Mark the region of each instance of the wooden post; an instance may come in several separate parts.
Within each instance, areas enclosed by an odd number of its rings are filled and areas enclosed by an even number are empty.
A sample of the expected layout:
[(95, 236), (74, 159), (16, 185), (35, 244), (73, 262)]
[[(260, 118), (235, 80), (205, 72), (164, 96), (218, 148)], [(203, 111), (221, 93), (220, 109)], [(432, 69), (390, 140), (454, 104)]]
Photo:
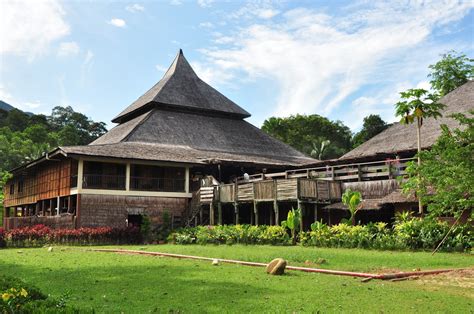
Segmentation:
[(258, 210), (258, 204), (255, 200), (254, 202), (254, 207), (255, 221), (255, 225), (257, 225), (258, 227), (259, 223)]
[(269, 225), (273, 225), (274, 223), (274, 210), (270, 210), (270, 218)]
[(222, 203), (219, 201), (217, 205), (218, 207), (218, 224), (221, 225), (222, 225)]
[(300, 210), (301, 215), (300, 224), (300, 231), (303, 231), (304, 222), (303, 224), (304, 210), (303, 204), (298, 198), (297, 204), (299, 205), (297, 205)]
[(210, 225), (215, 225), (214, 209), (213, 202), (211, 202), (209, 206), (210, 206), (209, 215), (210, 215), (209, 222), (210, 220)]
[(200, 225), (204, 224), (203, 223), (203, 210), (202, 205), (199, 205), (199, 217)]
[(69, 194), (68, 198), (68, 202), (67, 211), (69, 214), (71, 211), (71, 197)]
[(280, 224), (279, 219), (279, 211), (277, 193), (278, 189), (277, 188), (277, 181), (275, 178), (273, 182), (274, 192), (274, 197), (273, 208), (275, 216), (275, 225), (277, 225), (278, 226)]
[(314, 221), (318, 221), (317, 212), (317, 205), (315, 202), (314, 207)]
[(235, 201), (234, 205), (235, 221), (235, 225), (239, 224), (239, 210), (238, 205)]
[(250, 225), (254, 225), (254, 215), (255, 217), (254, 213), (254, 210), (250, 210)]

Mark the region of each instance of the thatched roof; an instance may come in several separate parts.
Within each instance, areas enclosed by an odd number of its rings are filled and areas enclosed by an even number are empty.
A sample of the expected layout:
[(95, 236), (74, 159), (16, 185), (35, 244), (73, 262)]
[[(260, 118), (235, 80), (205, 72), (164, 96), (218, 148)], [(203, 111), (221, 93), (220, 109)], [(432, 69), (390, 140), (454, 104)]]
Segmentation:
[(120, 124), (87, 146), (66, 147), (60, 148), (68, 155), (108, 156), (118, 158), (139, 159), (193, 163), (233, 163), (283, 167), (294, 166), (306, 166), (314, 164), (319, 161), (308, 157), (289, 146), (275, 139), (244, 120), (249, 114), (198, 78), (180, 51), (164, 78), (148, 92), (115, 118)]
[[(390, 127), (361, 145), (342, 156), (339, 160), (362, 158), (384, 154), (394, 154), (407, 151), (414, 151), (417, 149), (416, 124), (405, 124), (395, 123)], [(422, 134), (422, 148), (430, 148), (441, 134), (440, 124), (445, 124), (451, 127), (455, 127), (459, 126), (456, 120), (449, 117), (452, 113), (466, 113), (470, 110), (474, 110), (474, 81), (470, 81), (443, 97), (440, 102), (447, 106), (442, 113), (444, 117), (437, 119), (425, 119), (421, 130)]]
[(223, 95), (203, 81), (197, 76), (180, 50), (170, 67), (162, 79), (143, 95), (113, 119), (112, 122), (121, 123), (129, 120), (148, 111), (152, 108), (165, 108), (169, 107), (184, 110), (206, 112), (218, 115), (234, 116), (241, 118), (250, 117), (249, 113)]
[(396, 190), (382, 198), (380, 201), (381, 204), (390, 204), (409, 203), (413, 203), (418, 202), (418, 201), (414, 194), (407, 195), (403, 193), (401, 189), (396, 189)]

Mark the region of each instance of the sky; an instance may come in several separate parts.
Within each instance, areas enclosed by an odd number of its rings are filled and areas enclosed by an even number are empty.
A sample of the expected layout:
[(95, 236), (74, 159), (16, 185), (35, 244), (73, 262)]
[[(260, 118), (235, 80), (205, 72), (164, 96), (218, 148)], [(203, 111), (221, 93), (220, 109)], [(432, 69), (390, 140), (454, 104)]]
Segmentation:
[(438, 61), (441, 54), (454, 49), (474, 58), (474, 1), (301, 1), (173, 0), (151, 1), (69, 1), (51, 0), (23, 1), (1, 0), (0, 5), (0, 99), (25, 111), (49, 114), (54, 106), (70, 106), (97, 121), (103, 121), (112, 127), (111, 119), (155, 84), (162, 76), (180, 49), (201, 78), (252, 114), (248, 121), (259, 127), (270, 116), (284, 117), (293, 114), (319, 114), (333, 120), (340, 120), (354, 131), (360, 129), (364, 116), (378, 114), (389, 123), (395, 121), (393, 105), (399, 100), (399, 92), (411, 88), (429, 88), (428, 66)]

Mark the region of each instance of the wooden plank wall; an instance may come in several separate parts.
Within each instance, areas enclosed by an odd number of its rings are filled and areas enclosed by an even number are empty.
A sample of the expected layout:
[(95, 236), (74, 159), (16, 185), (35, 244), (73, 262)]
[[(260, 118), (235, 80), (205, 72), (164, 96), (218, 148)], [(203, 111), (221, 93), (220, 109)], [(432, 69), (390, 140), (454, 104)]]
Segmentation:
[[(35, 174), (30, 174), (26, 176), (15, 176), (8, 181), (4, 189), (4, 193), (5, 197), (3, 206), (8, 207), (35, 203), (40, 200), (54, 198), (60, 196), (65, 196), (70, 194), (70, 184), (71, 168), (77, 161), (69, 159), (51, 162), (38, 166)], [(22, 192), (18, 192), (18, 185), (22, 179), (24, 187)], [(10, 193), (10, 184), (14, 184), (15, 192), (12, 196)]]
[(255, 200), (261, 201), (264, 200), (274, 200), (275, 198), (275, 193), (274, 184), (273, 180), (269, 180), (265, 181), (259, 181), (254, 183), (254, 196)]

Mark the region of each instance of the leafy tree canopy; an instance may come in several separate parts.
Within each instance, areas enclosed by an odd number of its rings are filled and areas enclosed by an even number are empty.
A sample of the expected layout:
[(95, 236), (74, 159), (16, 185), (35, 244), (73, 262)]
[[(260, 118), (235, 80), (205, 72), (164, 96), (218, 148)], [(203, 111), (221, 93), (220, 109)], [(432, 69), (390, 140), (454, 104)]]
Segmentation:
[(353, 148), (354, 148), (360, 145), (389, 127), (389, 125), (378, 115), (371, 114), (363, 119), (363, 126), (361, 130), (355, 134), (352, 140)]
[(433, 89), (434, 89), (442, 96), (443, 96), (470, 80), (474, 78), (474, 59), (466, 57), (464, 54), (451, 51), (442, 55), (442, 59), (435, 64), (429, 66), (431, 73), (427, 76), (431, 78), (430, 82)]
[(294, 148), (308, 155), (315, 150), (315, 147), (320, 149), (323, 141), (327, 141), (321, 155), (322, 159), (328, 159), (340, 157), (351, 148), (351, 138), (352, 134), (349, 128), (340, 121), (331, 121), (326, 118), (316, 114), (310, 115), (301, 115), (297, 114), (286, 118), (272, 117), (264, 121), (262, 128), (265, 132), (288, 144)]
[[(413, 163), (406, 169), (410, 176), (406, 183), (402, 184), (405, 192), (415, 191), (422, 201), (426, 205), (429, 213), (434, 216), (442, 216), (451, 215), (458, 216), (465, 210), (474, 208), (474, 114), (474, 109), (469, 116), (462, 114), (456, 114), (452, 116), (461, 123), (461, 128), (450, 129), (445, 125), (442, 126), (442, 134), (430, 150), (420, 152), (419, 155), (423, 161), (421, 165)], [(473, 218), (474, 212), (471, 212), (471, 218)]]

